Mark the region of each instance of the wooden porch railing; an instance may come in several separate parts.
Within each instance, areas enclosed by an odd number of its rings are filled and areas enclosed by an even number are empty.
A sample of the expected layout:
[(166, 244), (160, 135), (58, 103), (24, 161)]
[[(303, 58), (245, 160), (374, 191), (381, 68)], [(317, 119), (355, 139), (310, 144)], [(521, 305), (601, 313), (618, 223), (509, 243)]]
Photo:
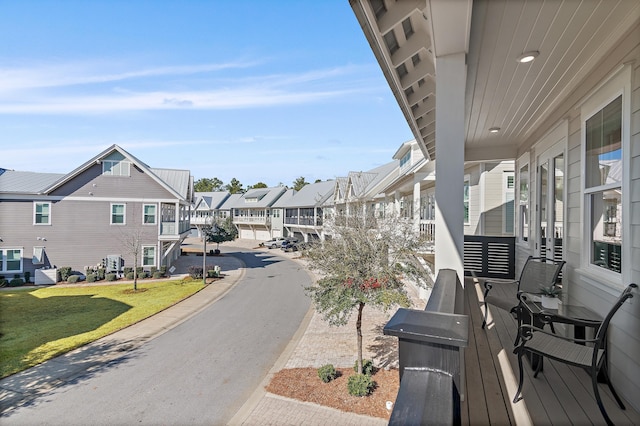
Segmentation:
[(464, 366), (462, 348), (468, 346), (469, 318), (464, 314), (464, 290), (454, 270), (444, 269), (439, 272), (427, 305), (424, 311), (406, 309), (402, 308), (397, 311), (384, 328), (384, 334), (399, 337), (400, 387), (389, 423), (391, 425), (438, 424), (457, 425), (461, 424), (460, 398), (464, 391), (461, 386), (464, 382)]

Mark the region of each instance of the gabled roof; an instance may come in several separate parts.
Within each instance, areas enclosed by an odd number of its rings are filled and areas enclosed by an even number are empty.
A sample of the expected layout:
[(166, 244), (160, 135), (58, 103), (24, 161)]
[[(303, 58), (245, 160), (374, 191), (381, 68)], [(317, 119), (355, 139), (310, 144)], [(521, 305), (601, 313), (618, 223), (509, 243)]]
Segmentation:
[(347, 188), (348, 178), (346, 177), (338, 177), (335, 182), (334, 193), (334, 199), (337, 200), (342, 200), (346, 198), (347, 194)]
[(289, 199), (283, 200), (284, 196), (273, 206), (289, 208), (298, 207), (314, 207), (323, 205), (327, 200), (331, 200), (336, 185), (335, 181), (331, 180), (330, 181), (326, 181), (308, 184), (303, 187), (298, 191)]
[(234, 194), (229, 194), (229, 197), (225, 199), (222, 203), (218, 208), (218, 210), (229, 210), (235, 206), (235, 205), (242, 196), (244, 194), (238, 193)]
[[(118, 152), (177, 198), (189, 201), (190, 175), (189, 171), (185, 170), (152, 169), (147, 165), (119, 146), (114, 144), (66, 175), (61, 179), (45, 189), (43, 192), (50, 192), (58, 188), (78, 176), (98, 162), (114, 152)], [(165, 181), (166, 178), (169, 182)]]
[(286, 207), (289, 202), (296, 196), (298, 192), (293, 189), (287, 189), (287, 191), (270, 207), (275, 208), (282, 208)]
[(382, 191), (389, 181), (390, 181), (397, 177), (397, 170), (399, 166), (399, 160), (394, 160), (360, 175), (350, 173), (350, 185), (353, 189), (353, 195), (358, 198), (362, 199), (373, 198)]
[(43, 173), (19, 171), (1, 169), (4, 171), (0, 175), (0, 193), (15, 193), (38, 194), (43, 192), (47, 188), (65, 176), (64, 174), (50, 173)]
[(287, 187), (281, 186), (282, 187), (262, 188), (249, 190), (245, 193), (230, 206), (233, 208), (268, 208), (272, 206), (275, 201), (279, 198), (287, 191)]
[(190, 171), (186, 170), (168, 169), (164, 169), (150, 168), (149, 170), (151, 171), (159, 178), (172, 188), (185, 199), (189, 199), (190, 186), (191, 182), (191, 176)]
[(226, 191), (217, 191), (213, 192), (197, 192), (193, 194), (196, 200), (195, 207), (196, 210), (218, 210), (223, 203), (229, 198), (230, 194)]

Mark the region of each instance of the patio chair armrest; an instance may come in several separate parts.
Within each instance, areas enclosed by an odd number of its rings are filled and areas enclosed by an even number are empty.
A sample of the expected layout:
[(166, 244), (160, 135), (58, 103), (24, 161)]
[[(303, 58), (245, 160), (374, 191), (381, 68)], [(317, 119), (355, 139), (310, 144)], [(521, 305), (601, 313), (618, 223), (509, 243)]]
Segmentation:
[(509, 281), (484, 281), (483, 284), (484, 287), (487, 292), (493, 288), (494, 284), (501, 285), (511, 285), (516, 284), (519, 282), (516, 280), (513, 280)]
[(567, 341), (575, 343), (596, 343), (599, 339), (579, 339), (568, 337), (553, 333), (537, 327), (528, 324), (524, 324), (520, 326), (519, 331), (520, 336), (523, 340), (523, 345), (525, 341), (530, 340), (533, 336), (534, 332), (537, 333), (542, 333)]

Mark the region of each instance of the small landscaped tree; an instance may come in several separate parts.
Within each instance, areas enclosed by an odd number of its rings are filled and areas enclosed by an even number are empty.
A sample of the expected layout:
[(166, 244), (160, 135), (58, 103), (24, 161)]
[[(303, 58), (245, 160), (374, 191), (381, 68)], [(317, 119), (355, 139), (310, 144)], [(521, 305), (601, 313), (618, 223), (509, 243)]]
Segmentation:
[(394, 306), (409, 306), (410, 300), (405, 289), (404, 279), (410, 277), (421, 285), (427, 285), (428, 281), (427, 275), (414, 256), (424, 245), (424, 240), (413, 228), (411, 221), (394, 217), (376, 218), (372, 212), (368, 212), (363, 203), (349, 204), (349, 214), (340, 213), (327, 221), (327, 227), (331, 237), (319, 244), (313, 246), (307, 251), (310, 269), (320, 272), (321, 278), (313, 285), (306, 288), (317, 310), (329, 324), (338, 326), (346, 324), (354, 311), (357, 312), (356, 330), (357, 336), (357, 365), (358, 374), (362, 374), (362, 318), (363, 308), (367, 305), (386, 310)]
[(203, 281), (205, 280), (206, 274), (206, 246), (207, 242), (212, 242), (217, 244), (216, 249), (216, 253), (219, 253), (219, 244), (228, 241), (234, 241), (237, 237), (237, 231), (232, 222), (232, 218), (229, 217), (225, 219), (215, 219), (212, 224), (201, 227), (203, 238)]

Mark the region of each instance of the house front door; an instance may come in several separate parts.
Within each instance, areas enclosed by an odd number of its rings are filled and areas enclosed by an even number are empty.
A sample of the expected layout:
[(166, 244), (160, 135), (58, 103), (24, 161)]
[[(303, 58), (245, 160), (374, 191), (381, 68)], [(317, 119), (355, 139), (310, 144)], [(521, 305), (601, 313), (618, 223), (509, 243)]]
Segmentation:
[(563, 256), (563, 243), (564, 225), (565, 161), (563, 144), (559, 143), (544, 151), (537, 159), (537, 179), (538, 195), (537, 204), (538, 208), (537, 221), (537, 229), (536, 254), (547, 259), (562, 260)]

